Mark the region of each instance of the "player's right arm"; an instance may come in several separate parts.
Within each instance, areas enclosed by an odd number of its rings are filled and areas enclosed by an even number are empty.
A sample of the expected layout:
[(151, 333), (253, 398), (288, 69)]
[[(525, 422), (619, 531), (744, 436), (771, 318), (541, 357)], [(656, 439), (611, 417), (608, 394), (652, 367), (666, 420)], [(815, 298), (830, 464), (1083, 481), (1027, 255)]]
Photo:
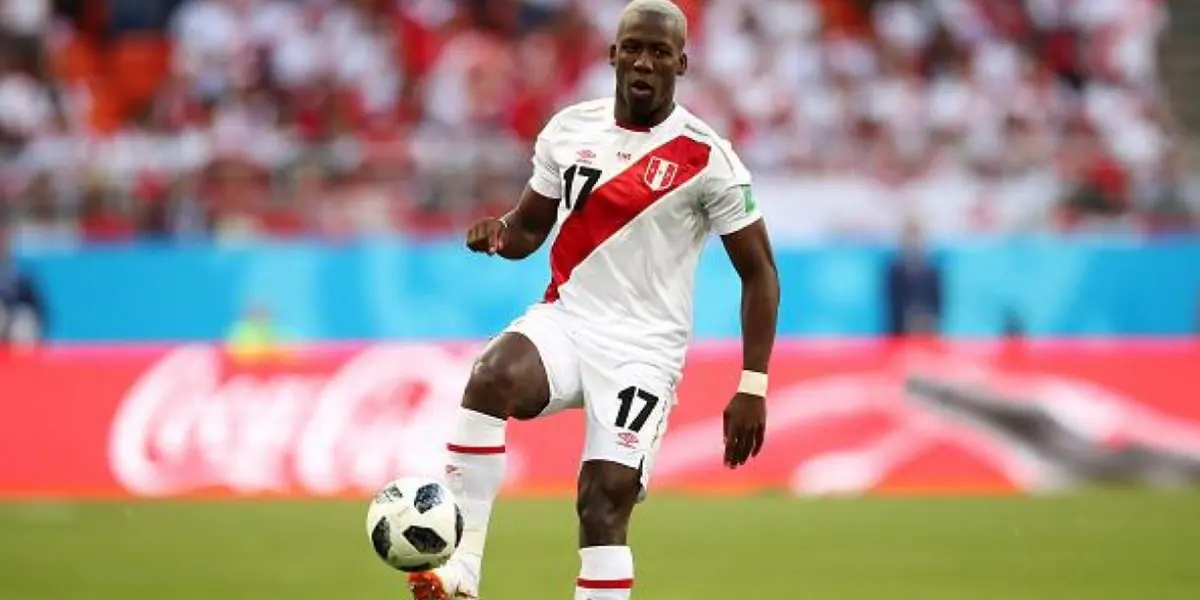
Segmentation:
[(533, 173), (516, 206), (501, 218), (487, 218), (476, 223), (469, 229), (467, 244), (472, 251), (498, 255), (511, 260), (519, 260), (527, 257), (538, 250), (546, 240), (556, 223), (562, 187), (560, 171), (553, 157), (552, 148), (552, 137), (558, 125), (559, 117), (555, 116), (537, 136), (532, 161)]
[(545, 241), (555, 225), (559, 200), (543, 196), (527, 185), (518, 202), (517, 206), (500, 218), (487, 218), (477, 222), (468, 230), (467, 245), (472, 251), (498, 255), (509, 260), (517, 260), (524, 259), (538, 250)]

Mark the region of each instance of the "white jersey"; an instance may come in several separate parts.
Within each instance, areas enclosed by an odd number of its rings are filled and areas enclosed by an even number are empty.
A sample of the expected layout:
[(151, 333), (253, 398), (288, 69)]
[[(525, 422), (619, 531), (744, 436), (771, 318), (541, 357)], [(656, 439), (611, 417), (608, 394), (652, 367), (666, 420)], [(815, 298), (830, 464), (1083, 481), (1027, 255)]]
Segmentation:
[(551, 282), (544, 296), (571, 321), (575, 332), (589, 343), (630, 361), (643, 362), (677, 371), (681, 369), (692, 328), (695, 270), (710, 231), (720, 235), (736, 232), (761, 218), (750, 191), (751, 177), (725, 139), (680, 105), (665, 122), (650, 129), (633, 129), (615, 122), (613, 98), (574, 104), (555, 115), (539, 135), (535, 147), (531, 188), (540, 195), (560, 200), (557, 234), (550, 249)]

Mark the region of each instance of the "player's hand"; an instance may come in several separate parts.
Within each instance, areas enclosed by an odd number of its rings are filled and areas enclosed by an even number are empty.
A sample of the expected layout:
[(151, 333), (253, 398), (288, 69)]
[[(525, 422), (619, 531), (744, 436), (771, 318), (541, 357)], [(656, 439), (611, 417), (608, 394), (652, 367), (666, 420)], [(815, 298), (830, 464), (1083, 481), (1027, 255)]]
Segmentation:
[(501, 218), (485, 218), (475, 223), (468, 229), (467, 238), (467, 247), (474, 252), (482, 252), (493, 255), (501, 251), (504, 247), (507, 229), (507, 224)]
[(728, 468), (736, 468), (744, 464), (751, 458), (757, 456), (763, 445), (765, 432), (766, 416), (765, 397), (739, 393), (732, 398), (723, 414), (725, 451), (723, 460)]

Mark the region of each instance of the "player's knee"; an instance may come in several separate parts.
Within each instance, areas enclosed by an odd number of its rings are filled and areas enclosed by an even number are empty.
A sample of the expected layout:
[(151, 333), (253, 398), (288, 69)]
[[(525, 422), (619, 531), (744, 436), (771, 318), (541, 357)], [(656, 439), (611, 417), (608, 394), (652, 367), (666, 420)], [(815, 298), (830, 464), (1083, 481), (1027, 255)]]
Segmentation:
[(549, 402), (548, 381), (535, 346), (523, 336), (505, 335), (495, 341), (480, 357), (474, 365), (466, 389), (463, 406), (502, 418), (530, 419), (538, 416)]
[(519, 393), (520, 373), (510, 364), (485, 356), (475, 363), (467, 384), (464, 400), (464, 406), (503, 418), (511, 416)]
[(630, 518), (640, 490), (640, 477), (636, 471), (621, 465), (597, 462), (585, 464), (585, 474), (581, 479), (577, 507), (583, 540), (586, 545), (603, 545), (624, 544)]

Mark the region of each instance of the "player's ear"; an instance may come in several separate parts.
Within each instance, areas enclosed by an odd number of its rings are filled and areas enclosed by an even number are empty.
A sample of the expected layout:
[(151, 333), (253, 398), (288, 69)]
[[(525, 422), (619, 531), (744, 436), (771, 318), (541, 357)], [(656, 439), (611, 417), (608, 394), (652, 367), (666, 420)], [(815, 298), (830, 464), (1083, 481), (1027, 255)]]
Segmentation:
[(684, 76), (688, 69), (688, 55), (685, 53), (681, 53), (680, 58), (679, 65), (677, 69), (677, 76)]
[(609, 48), (609, 58), (610, 66), (616, 67), (617, 57), (617, 48), (615, 44), (611, 44)]

